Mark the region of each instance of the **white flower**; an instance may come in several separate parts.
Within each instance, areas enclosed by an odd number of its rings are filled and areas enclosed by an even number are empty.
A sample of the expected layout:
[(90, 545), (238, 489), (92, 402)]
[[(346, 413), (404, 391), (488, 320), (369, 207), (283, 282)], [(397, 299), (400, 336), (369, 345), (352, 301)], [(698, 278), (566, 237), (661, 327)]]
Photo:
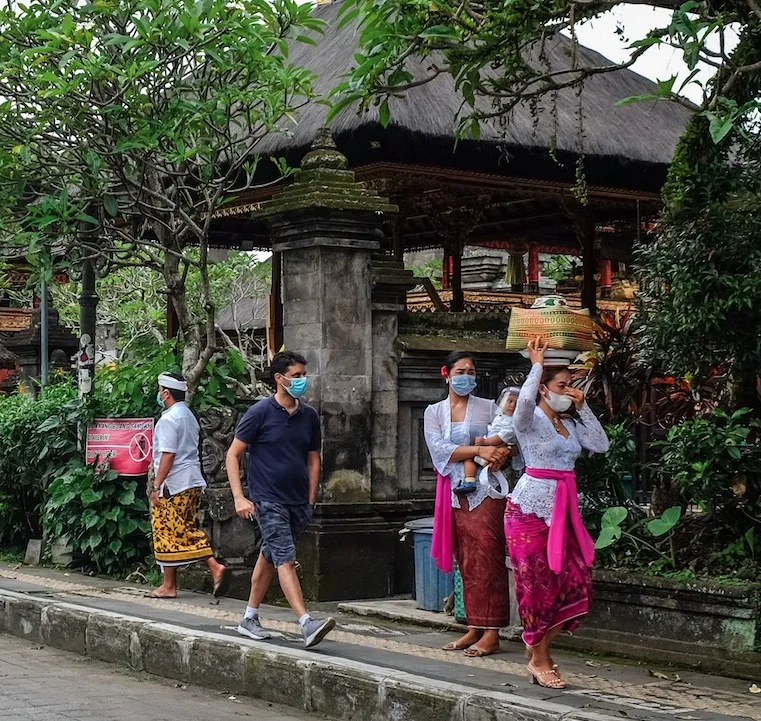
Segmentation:
[(79, 23), (78, 25), (78, 29), (81, 30), (87, 31), (91, 30), (95, 27), (95, 23), (92, 21), (86, 21), (88, 22)]
[(237, 10), (241, 11), (245, 11), (246, 9), (245, 5), (243, 3), (236, 0), (236, 1), (231, 2), (227, 3), (227, 8)]

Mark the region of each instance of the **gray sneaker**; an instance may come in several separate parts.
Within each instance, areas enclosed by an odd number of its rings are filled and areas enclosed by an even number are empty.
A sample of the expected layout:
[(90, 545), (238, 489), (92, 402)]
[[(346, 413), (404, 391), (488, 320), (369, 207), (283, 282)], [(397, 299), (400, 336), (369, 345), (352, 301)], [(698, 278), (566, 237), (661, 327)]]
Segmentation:
[(271, 638), (271, 634), (263, 628), (257, 615), (256, 617), (242, 619), (237, 629), (237, 633), (255, 640), (263, 640)]
[(302, 627), (302, 632), (306, 648), (310, 648), (315, 646), (321, 642), (325, 637), (335, 626), (335, 621), (332, 617), (323, 620), (315, 619), (308, 620)]

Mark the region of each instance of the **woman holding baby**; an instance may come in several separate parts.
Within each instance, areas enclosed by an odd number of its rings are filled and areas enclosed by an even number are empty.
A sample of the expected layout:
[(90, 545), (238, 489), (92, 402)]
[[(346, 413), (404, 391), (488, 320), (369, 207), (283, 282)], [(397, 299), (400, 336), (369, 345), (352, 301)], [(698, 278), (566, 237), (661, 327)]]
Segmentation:
[(469, 657), (489, 656), (499, 650), (498, 630), (509, 623), (509, 613), (504, 524), (507, 484), (500, 470), (510, 457), (509, 446), (502, 441), (489, 441), (494, 420), (503, 414), (493, 400), (474, 396), (476, 369), (472, 354), (455, 351), (448, 356), (441, 372), (448, 389), (447, 398), (426, 408), (424, 420), (425, 439), (438, 475), (432, 554), (442, 571), (451, 572), (454, 553), (461, 573), (468, 630), (464, 636), (443, 648), (452, 651), (463, 650)]

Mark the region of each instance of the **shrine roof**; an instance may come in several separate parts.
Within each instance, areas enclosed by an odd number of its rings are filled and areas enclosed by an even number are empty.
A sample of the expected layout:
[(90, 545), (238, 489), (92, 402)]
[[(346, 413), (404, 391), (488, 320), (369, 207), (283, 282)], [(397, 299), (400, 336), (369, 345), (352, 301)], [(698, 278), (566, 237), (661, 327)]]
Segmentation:
[[(349, 107), (330, 123), (340, 150), (346, 154), (352, 166), (422, 153), (430, 159), (431, 149), (436, 150), (436, 162), (457, 167), (480, 162), (483, 169), (500, 167), (504, 173), (526, 163), (525, 153), (548, 160), (554, 134), (559, 155), (578, 156), (604, 161), (619, 170), (629, 165), (667, 166), (691, 112), (674, 102), (641, 102), (620, 107), (615, 104), (624, 97), (652, 94), (656, 84), (629, 69), (590, 77), (584, 85), (580, 102), (574, 89), (559, 91), (556, 118), (547, 104), (536, 122), (528, 105), (518, 107), (503, 128), (496, 122), (484, 122), (480, 141), (461, 141), (455, 149), (455, 118), (463, 105), (463, 98), (456, 90), (452, 79), (447, 73), (391, 101), (392, 123), (386, 130), (381, 128), (376, 107), (361, 115)], [(316, 90), (324, 98), (355, 65), (354, 55), (357, 48), (357, 20), (340, 27), (338, 15), (341, 1), (319, 5), (314, 12), (326, 22), (324, 35), (317, 37), (317, 47), (296, 42), (290, 50), (291, 61), (309, 68), (317, 75)], [(263, 154), (303, 152), (326, 121), (327, 106), (311, 102), (280, 133), (267, 136), (257, 148)], [(551, 67), (567, 67), (571, 40), (559, 34), (548, 46), (548, 59)], [(579, 65), (599, 66), (611, 62), (598, 53), (583, 46), (578, 52)], [(415, 70), (419, 75), (436, 58), (426, 58)], [(578, 115), (581, 106), (584, 136), (580, 138)]]

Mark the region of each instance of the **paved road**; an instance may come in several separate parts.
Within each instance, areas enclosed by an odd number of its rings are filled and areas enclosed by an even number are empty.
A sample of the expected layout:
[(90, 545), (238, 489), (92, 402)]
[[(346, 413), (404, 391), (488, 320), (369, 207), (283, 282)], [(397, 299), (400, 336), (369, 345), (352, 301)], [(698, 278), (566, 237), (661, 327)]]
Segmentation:
[(228, 693), (209, 691), (195, 687), (177, 688), (173, 682), (163, 682), (147, 675), (134, 673), (57, 650), (35, 646), (26, 641), (0, 633), (0, 720), (27, 721), (166, 721), (172, 719), (187, 721), (241, 721), (245, 719), (260, 721), (306, 721), (307, 716), (263, 702), (245, 698), (231, 700)]

